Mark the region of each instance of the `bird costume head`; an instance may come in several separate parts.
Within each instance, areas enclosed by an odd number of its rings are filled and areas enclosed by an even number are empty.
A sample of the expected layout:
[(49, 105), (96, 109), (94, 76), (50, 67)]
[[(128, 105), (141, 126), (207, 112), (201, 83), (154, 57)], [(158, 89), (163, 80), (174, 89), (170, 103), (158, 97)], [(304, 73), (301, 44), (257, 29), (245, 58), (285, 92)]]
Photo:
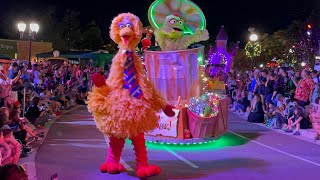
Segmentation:
[(138, 17), (130, 13), (123, 13), (118, 15), (118, 16), (114, 18), (110, 27), (110, 36), (113, 41), (118, 44), (119, 48), (124, 49), (135, 47), (139, 44), (140, 40), (142, 37), (142, 24)]

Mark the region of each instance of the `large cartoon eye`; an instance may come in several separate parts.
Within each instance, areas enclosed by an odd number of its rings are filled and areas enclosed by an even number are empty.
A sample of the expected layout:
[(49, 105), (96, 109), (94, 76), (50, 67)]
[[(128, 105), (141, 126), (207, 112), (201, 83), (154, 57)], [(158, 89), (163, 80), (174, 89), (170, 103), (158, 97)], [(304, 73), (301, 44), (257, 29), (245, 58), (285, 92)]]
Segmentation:
[(176, 22), (176, 20), (172, 19), (172, 21), (171, 19), (169, 23), (171, 24), (175, 24)]
[(119, 25), (120, 30), (121, 29), (125, 27), (122, 23), (121, 25)]
[(179, 24), (182, 25), (184, 24), (183, 21), (179, 21)]
[(132, 25), (128, 23), (127, 25), (126, 23), (126, 27), (131, 28), (132, 26)]

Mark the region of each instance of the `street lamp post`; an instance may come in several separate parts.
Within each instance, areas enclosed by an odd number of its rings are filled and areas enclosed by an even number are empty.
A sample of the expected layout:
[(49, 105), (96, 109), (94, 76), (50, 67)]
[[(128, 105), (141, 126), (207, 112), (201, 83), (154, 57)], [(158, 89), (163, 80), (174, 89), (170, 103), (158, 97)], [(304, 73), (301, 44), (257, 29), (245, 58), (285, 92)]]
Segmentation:
[(18, 23), (18, 29), (20, 33), (20, 39), (24, 39), (24, 38), (28, 39), (29, 44), (28, 49), (28, 59), (30, 63), (31, 61), (31, 52), (32, 40), (34, 40), (36, 39), (36, 35), (39, 30), (39, 25), (36, 23), (30, 23), (29, 27), (29, 31), (27, 35), (24, 34), (25, 31), (27, 26), (24, 22), (20, 22), (22, 23)]
[[(249, 38), (252, 43), (254, 43), (258, 40), (258, 36), (254, 33), (252, 33)], [(251, 70), (253, 70), (254, 66), (254, 62), (253, 64), (254, 60), (253, 62), (254, 58), (253, 60), (254, 56), (254, 46), (251, 51), (252, 51), (251, 54), (252, 54), (251, 57)]]
[(259, 56), (260, 56), (261, 50), (261, 45), (257, 42), (258, 38), (258, 35), (254, 33), (254, 28), (250, 28), (248, 29), (250, 32), (249, 41), (246, 46), (245, 48), (246, 52), (246, 54), (249, 58), (250, 56), (251, 62), (251, 70), (253, 70), (254, 66), (254, 57)]
[[(31, 62), (31, 52), (32, 40), (35, 40), (36, 38), (36, 34), (39, 30), (39, 25), (35, 23), (30, 23), (29, 28), (29, 33), (25, 36), (24, 32), (25, 32), (27, 25), (23, 22), (20, 23), (19, 22), (17, 26), (20, 33), (20, 38), (21, 40), (25, 38), (28, 39), (29, 44), (28, 49), (28, 59), (30, 64)], [(23, 101), (23, 116), (24, 118), (26, 107), (26, 102), (25, 104), (26, 98), (26, 89), (24, 86)]]

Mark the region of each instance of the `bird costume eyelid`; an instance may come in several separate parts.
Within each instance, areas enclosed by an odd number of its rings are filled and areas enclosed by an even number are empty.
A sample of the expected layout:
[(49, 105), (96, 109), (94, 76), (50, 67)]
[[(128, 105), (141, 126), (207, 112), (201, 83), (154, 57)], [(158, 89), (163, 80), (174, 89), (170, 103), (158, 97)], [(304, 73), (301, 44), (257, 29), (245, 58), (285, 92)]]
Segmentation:
[(120, 29), (124, 28), (126, 26), (122, 23), (119, 23), (118, 26)]
[(131, 23), (127, 23), (126, 26), (126, 27), (131, 28), (132, 28), (132, 24)]

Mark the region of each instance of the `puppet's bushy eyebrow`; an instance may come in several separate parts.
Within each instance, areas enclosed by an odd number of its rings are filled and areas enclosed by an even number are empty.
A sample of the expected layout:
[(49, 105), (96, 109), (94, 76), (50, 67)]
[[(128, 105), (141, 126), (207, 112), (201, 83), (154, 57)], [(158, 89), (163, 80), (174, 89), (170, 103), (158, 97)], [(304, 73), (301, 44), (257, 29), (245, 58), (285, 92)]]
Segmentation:
[(122, 21), (122, 23), (127, 24), (132, 24), (129, 18), (127, 17), (125, 17)]
[(129, 24), (132, 25), (132, 24), (129, 18), (127, 18), (123, 19), (120, 23), (119, 21), (118, 26)]

